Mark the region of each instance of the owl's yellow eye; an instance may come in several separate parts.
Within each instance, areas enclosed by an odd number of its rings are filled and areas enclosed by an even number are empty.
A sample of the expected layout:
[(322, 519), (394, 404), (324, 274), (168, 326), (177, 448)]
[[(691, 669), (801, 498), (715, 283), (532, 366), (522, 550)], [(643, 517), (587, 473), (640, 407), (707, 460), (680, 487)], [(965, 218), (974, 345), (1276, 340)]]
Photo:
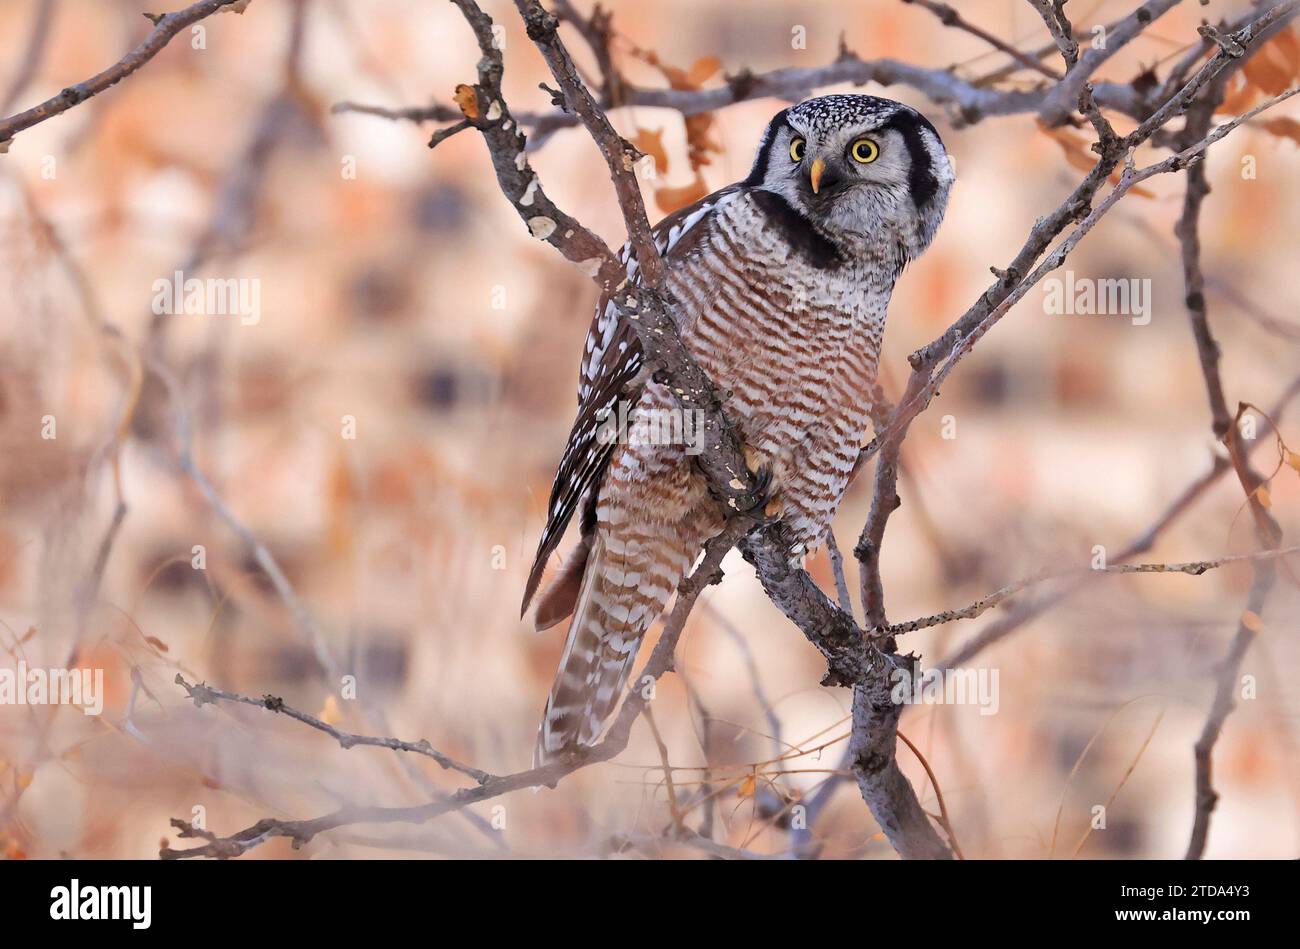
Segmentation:
[(805, 146), (805, 139), (798, 137), (791, 140), (789, 152), (791, 159), (796, 162), (801, 161), (804, 156)]
[(879, 146), (869, 138), (862, 138), (855, 141), (850, 148), (850, 153), (854, 160), (860, 163), (871, 163), (879, 157)]

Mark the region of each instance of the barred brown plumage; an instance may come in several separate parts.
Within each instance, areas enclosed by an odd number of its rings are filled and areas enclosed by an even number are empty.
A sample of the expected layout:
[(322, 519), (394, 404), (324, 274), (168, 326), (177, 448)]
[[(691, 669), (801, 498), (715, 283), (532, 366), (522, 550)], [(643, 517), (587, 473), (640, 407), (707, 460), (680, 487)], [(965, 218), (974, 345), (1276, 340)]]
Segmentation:
[[(870, 402), (890, 293), (904, 266), (928, 246), (942, 217), (954, 174), (934, 126), (906, 105), (875, 97), (835, 95), (813, 99), (777, 114), (767, 128), (749, 178), (677, 212), (654, 228), (655, 242), (665, 261), (668, 291), (684, 344), (715, 383), (730, 393), (725, 408), (749, 448), (769, 467), (796, 557), (820, 544), (846, 488), (869, 422)], [(677, 404), (667, 388), (648, 379), (639, 342), (607, 294), (598, 305), (580, 371), (578, 414), (553, 484), (547, 521), (525, 592), (524, 611), (573, 513), (582, 506), (580, 546), (538, 604), (539, 628), (574, 614), (540, 732), (537, 755), (543, 761), (570, 745), (594, 743), (617, 704), (643, 636), (664, 607), (705, 540), (722, 527), (722, 515), (679, 436), (666, 440), (654, 434), (687, 432), (687, 424), (642, 427), (640, 423), (673, 417)], [(633, 408), (634, 430), (610, 429), (620, 403)], [(622, 255), (632, 284), (638, 283), (639, 267), (629, 246)], [(868, 136), (873, 148), (852, 147)]]

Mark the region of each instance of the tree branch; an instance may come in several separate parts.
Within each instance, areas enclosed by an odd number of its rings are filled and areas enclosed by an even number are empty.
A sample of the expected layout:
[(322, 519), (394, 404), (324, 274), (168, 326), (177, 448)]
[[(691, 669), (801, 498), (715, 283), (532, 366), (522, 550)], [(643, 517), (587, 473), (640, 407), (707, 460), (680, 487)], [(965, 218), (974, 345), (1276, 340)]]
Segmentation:
[(658, 643), (636, 681), (639, 687), (629, 693), (603, 740), (590, 748), (576, 749), (544, 766), (493, 778), (475, 787), (460, 789), (444, 799), (409, 807), (356, 806), (347, 805), (320, 817), (304, 820), (265, 819), (230, 836), (219, 837), (175, 818), (171, 822), (182, 838), (200, 837), (208, 843), (182, 850), (163, 847), (159, 852), (162, 859), (205, 857), (234, 858), (274, 838), (289, 838), (297, 848), (325, 831), (346, 825), (368, 823), (423, 823), (440, 816), (516, 790), (541, 786), (554, 787), (570, 773), (616, 757), (629, 742), (632, 726), (654, 694), (653, 684), (672, 667), (675, 649), (688, 617), (702, 590), (721, 579), (721, 561), (751, 524), (743, 517), (737, 517), (705, 545), (704, 555), (694, 571), (679, 585), (676, 601)]
[(360, 745), (381, 747), (430, 757), (445, 770), (453, 770), (465, 774), (481, 785), (488, 783), (494, 777), (479, 769), (465, 765), (434, 749), (426, 739), (410, 742), (388, 737), (365, 736), (343, 731), (309, 714), (289, 706), (280, 698), (268, 694), (258, 699), (202, 683), (191, 684), (185, 680), (182, 674), (178, 673), (173, 681), (184, 688), (197, 707), (222, 701), (261, 708), (287, 716), (334, 738), (344, 750)]
[(157, 55), (178, 32), (240, 0), (201, 0), (183, 10), (163, 15), (154, 20), (154, 29), (144, 41), (107, 69), (84, 81), (64, 89), (57, 95), (25, 111), (0, 120), (0, 153), (7, 151), (7, 145), (17, 133), (63, 113), (111, 87), (131, 75)]
[(941, 625), (958, 620), (975, 618), (1020, 592), (1046, 582), (1073, 577), (1085, 577), (1092, 574), (1112, 575), (1158, 573), (1179, 573), (1198, 576), (1227, 564), (1243, 562), (1254, 563), (1300, 553), (1300, 546), (1261, 551), (1256, 553), (1181, 563), (1143, 563), (1135, 564), (1119, 563), (1096, 568), (1085, 568), (1073, 571), (1040, 574), (1013, 582), (963, 608), (945, 611), (926, 617), (893, 624), (869, 631), (875, 636), (894, 636)]

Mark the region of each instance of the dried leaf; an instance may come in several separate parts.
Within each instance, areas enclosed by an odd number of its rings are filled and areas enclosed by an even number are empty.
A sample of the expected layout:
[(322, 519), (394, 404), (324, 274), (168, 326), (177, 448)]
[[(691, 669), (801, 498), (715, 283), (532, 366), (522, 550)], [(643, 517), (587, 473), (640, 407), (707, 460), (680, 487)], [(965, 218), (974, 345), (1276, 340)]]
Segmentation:
[(359, 492), (346, 452), (340, 449), (327, 479), (325, 512), (327, 545), (332, 556), (336, 558), (350, 558), (354, 545), (354, 524)]
[(1243, 65), (1241, 71), (1231, 79), (1224, 98), (1216, 111), (1222, 114), (1239, 114), (1248, 110), (1265, 94), (1275, 95), (1290, 87), (1296, 79), (1300, 79), (1300, 43), (1293, 29), (1288, 27), (1259, 48)]
[(702, 84), (722, 69), (722, 62), (715, 56), (708, 56), (698, 59), (688, 71), (662, 62), (652, 50), (633, 49), (632, 54), (660, 71), (674, 90), (689, 91), (698, 90)]
[(1290, 139), (1300, 145), (1300, 121), (1287, 117), (1277, 117), (1263, 122), (1263, 127), (1270, 133), (1276, 136)]
[(1088, 156), (1086, 141), (1081, 137), (1072, 134), (1064, 128), (1050, 128), (1040, 125), (1040, 129), (1059, 145), (1068, 164), (1080, 170), (1089, 171), (1094, 167), (1095, 161)]
[(757, 780), (756, 776), (751, 774), (739, 787), (737, 791), (738, 798), (750, 798), (754, 796), (757, 786)]
[(159, 651), (165, 653), (169, 652), (169, 647), (160, 639), (154, 636), (146, 636), (145, 640)]
[(1253, 493), (1254, 497), (1263, 508), (1267, 509), (1271, 508), (1271, 497), (1266, 484), (1262, 484), (1257, 487)]
[(1289, 26), (1277, 34), (1269, 43), (1275, 44), (1282, 61), (1291, 67), (1291, 79), (1300, 79), (1300, 41), (1293, 27)]
[(472, 121), (480, 117), (476, 90), (473, 86), (466, 84), (458, 84), (455, 89), (453, 98), (465, 116)]
[(1300, 472), (1300, 454), (1290, 450), (1286, 450), (1286, 463), (1296, 470), (1298, 472)]
[(708, 194), (708, 189), (701, 176), (697, 173), (694, 182), (685, 186), (676, 188), (664, 188), (655, 190), (655, 202), (664, 214), (670, 214), (675, 211), (699, 200)]
[(1261, 617), (1253, 611), (1247, 610), (1242, 613), (1240, 619), (1241, 625), (1253, 632), (1258, 633), (1263, 629), (1263, 622)]
[(693, 87), (697, 88), (722, 69), (721, 60), (715, 56), (708, 56), (698, 59), (692, 66), (686, 79)]
[(724, 66), (717, 56), (707, 56), (695, 61), (693, 66), (688, 70), (678, 68), (660, 60), (653, 52), (638, 49), (632, 53), (644, 60), (660, 72), (671, 87), (682, 92), (694, 92), (709, 77)]
[[(706, 56), (696, 60), (688, 71), (663, 63), (654, 51), (634, 48), (632, 54), (660, 71), (674, 90), (685, 91), (695, 91), (722, 69), (721, 60), (715, 56)], [(715, 140), (711, 134), (715, 119), (712, 113), (702, 113), (685, 118), (686, 133), (689, 146), (689, 160), (693, 171), (710, 163), (709, 153), (722, 153), (721, 143)]]
[(221, 8), (221, 12), (231, 12), (241, 14), (245, 11), (252, 0), (235, 0), (235, 2)]
[[(1077, 169), (1090, 172), (1096, 166), (1096, 156), (1091, 152), (1089, 140), (1063, 127), (1049, 127), (1040, 123), (1039, 129), (1059, 145), (1068, 164)], [(1146, 198), (1153, 198), (1152, 192), (1137, 185), (1130, 186), (1129, 193)], [(1121, 176), (1118, 169), (1108, 179), (1113, 184), (1119, 183)]]
[(37, 633), (37, 629), (34, 625), (29, 627), (19, 640), (19, 644), (25, 644), (35, 637)]
[(700, 113), (686, 118), (684, 122), (689, 148), (689, 159), (692, 169), (697, 171), (701, 166), (710, 164), (708, 153), (722, 153), (722, 144), (715, 140), (711, 134), (716, 119), (712, 113)]
[(1250, 109), (1255, 103), (1259, 97), (1259, 90), (1244, 75), (1239, 73), (1231, 81), (1226, 95), (1217, 109), (1218, 113), (1229, 114), (1240, 114)]
[(1252, 84), (1271, 96), (1278, 95), (1290, 86), (1290, 66), (1274, 59), (1277, 47), (1271, 42), (1261, 47), (1256, 53), (1245, 60), (1242, 70)]
[(631, 140), (633, 145), (641, 152), (653, 157), (656, 174), (662, 175), (666, 173), (669, 165), (667, 154), (662, 141), (663, 129), (652, 130), (638, 127), (636, 136)]
[(327, 697), (321, 710), (317, 717), (326, 724), (333, 726), (337, 725), (341, 720), (340, 711), (333, 695), (332, 694)]

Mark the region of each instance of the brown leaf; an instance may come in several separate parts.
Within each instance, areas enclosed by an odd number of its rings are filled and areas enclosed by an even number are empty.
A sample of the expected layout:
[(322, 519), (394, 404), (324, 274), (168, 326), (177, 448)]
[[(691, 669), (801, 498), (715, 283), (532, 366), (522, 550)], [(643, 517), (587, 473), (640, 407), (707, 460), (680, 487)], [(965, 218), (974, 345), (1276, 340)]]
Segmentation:
[(694, 87), (697, 88), (722, 69), (721, 60), (715, 56), (707, 56), (699, 59), (693, 64), (685, 79)]
[(355, 541), (354, 517), (359, 495), (359, 490), (346, 452), (340, 450), (330, 471), (325, 485), (326, 493), (325, 516), (328, 549), (335, 558), (350, 557)]
[(479, 110), (476, 90), (473, 86), (466, 84), (458, 84), (455, 89), (453, 98), (465, 116), (472, 121), (479, 118)]
[(161, 652), (165, 653), (169, 652), (169, 647), (160, 639), (154, 636), (146, 636), (144, 640)]
[(688, 159), (693, 170), (698, 170), (701, 166), (710, 164), (709, 153), (722, 153), (722, 145), (711, 134), (716, 119), (712, 113), (701, 113), (685, 118), (684, 123), (689, 149)]
[(1247, 610), (1243, 612), (1240, 618), (1241, 625), (1250, 630), (1257, 633), (1261, 631), (1263, 627), (1263, 622), (1261, 617), (1253, 611)]
[(1290, 450), (1287, 450), (1286, 455), (1286, 463), (1296, 470), (1298, 472), (1300, 472), (1300, 454)]
[[(1087, 139), (1063, 127), (1050, 127), (1040, 124), (1039, 129), (1059, 145), (1068, 164), (1077, 169), (1090, 172), (1096, 166), (1096, 158), (1090, 149), (1090, 144)], [(1146, 198), (1153, 198), (1152, 192), (1137, 185), (1130, 186), (1129, 193)], [(1120, 181), (1121, 175), (1118, 169), (1109, 178), (1110, 183), (1115, 184)]]
[(1290, 66), (1292, 79), (1300, 79), (1300, 41), (1293, 27), (1288, 27), (1276, 35), (1270, 42), (1276, 45), (1277, 51), (1283, 63)]
[(1216, 111), (1223, 114), (1240, 114), (1251, 108), (1259, 97), (1259, 91), (1243, 74), (1239, 74), (1230, 81), (1228, 92)]
[(1274, 96), (1289, 87), (1295, 79), (1300, 78), (1300, 42), (1292, 29), (1288, 28), (1275, 36), (1262, 46), (1243, 64), (1241, 72), (1230, 80), (1225, 97), (1215, 111), (1224, 114), (1241, 114), (1254, 105), (1264, 92)]
[(663, 188), (655, 190), (655, 201), (662, 212), (666, 215), (699, 200), (708, 194), (708, 189), (701, 176), (697, 173), (694, 182), (685, 186), (676, 188)]
[(1275, 59), (1276, 46), (1271, 42), (1262, 47), (1244, 62), (1242, 70), (1252, 84), (1271, 96), (1279, 94), (1290, 86), (1290, 66)]
[(753, 797), (756, 791), (757, 783), (756, 776), (751, 774), (739, 787), (737, 791), (738, 798), (748, 798)]
[(654, 51), (635, 48), (630, 53), (661, 72), (674, 90), (691, 91), (699, 89), (702, 84), (722, 69), (722, 62), (715, 56), (706, 56), (697, 60), (688, 71), (663, 62)]
[(652, 130), (638, 127), (636, 136), (630, 141), (641, 152), (653, 157), (656, 174), (662, 175), (667, 172), (669, 164), (668, 157), (662, 141), (663, 129)]
[(341, 715), (337, 702), (332, 694), (327, 696), (323, 706), (317, 718), (328, 725), (335, 726), (341, 721)]
[(1287, 117), (1277, 117), (1263, 122), (1263, 127), (1270, 133), (1276, 136), (1290, 139), (1300, 145), (1300, 121)]
[(1271, 497), (1266, 484), (1261, 484), (1255, 490), (1253, 494), (1255, 498), (1263, 508), (1267, 509), (1271, 508)]
[[(688, 71), (662, 62), (656, 53), (651, 50), (633, 48), (631, 54), (657, 69), (666, 79), (673, 90), (695, 91), (722, 69), (722, 62), (717, 56), (707, 56), (697, 59)], [(711, 163), (709, 153), (722, 153), (722, 145), (711, 134), (714, 123), (713, 113), (702, 113), (686, 117), (685, 122), (686, 134), (689, 147), (688, 158), (693, 171)]]

